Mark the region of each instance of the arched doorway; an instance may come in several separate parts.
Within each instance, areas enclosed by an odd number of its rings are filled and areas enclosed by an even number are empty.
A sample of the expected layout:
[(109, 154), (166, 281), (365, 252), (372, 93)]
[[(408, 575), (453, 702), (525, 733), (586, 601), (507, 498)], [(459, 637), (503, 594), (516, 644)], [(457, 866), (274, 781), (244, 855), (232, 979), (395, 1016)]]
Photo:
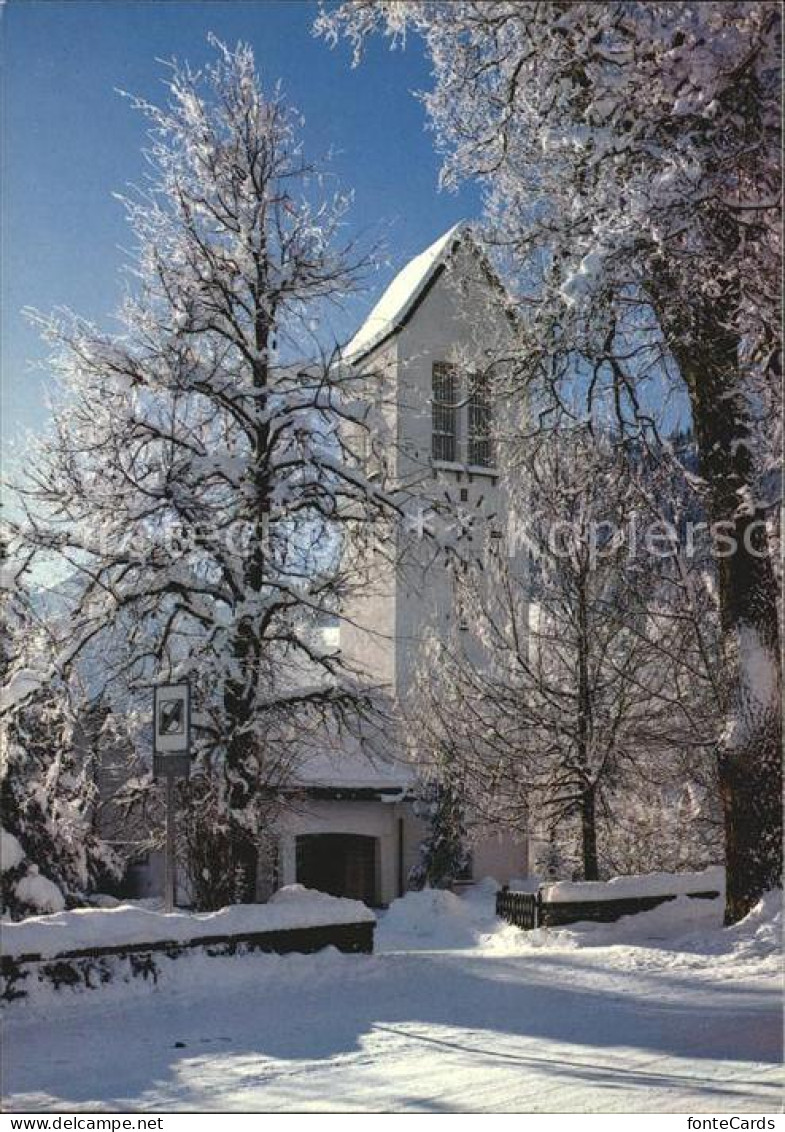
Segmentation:
[(378, 905), (377, 872), (377, 839), (370, 836), (331, 833), (302, 835), (296, 838), (296, 870), (297, 882), (307, 887), (334, 895), (360, 900), (371, 906)]

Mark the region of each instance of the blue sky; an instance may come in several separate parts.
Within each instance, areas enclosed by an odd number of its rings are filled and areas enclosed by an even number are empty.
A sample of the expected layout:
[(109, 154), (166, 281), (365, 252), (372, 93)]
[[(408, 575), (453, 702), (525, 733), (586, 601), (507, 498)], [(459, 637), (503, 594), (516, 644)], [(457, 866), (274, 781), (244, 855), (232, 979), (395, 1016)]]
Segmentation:
[(161, 59), (175, 55), (196, 65), (210, 56), (205, 37), (211, 30), (230, 44), (241, 38), (252, 43), (264, 84), (281, 79), (287, 97), (305, 116), (304, 140), (312, 157), (336, 149), (333, 169), (357, 197), (352, 220), (358, 232), (385, 241), (390, 264), (379, 273), (372, 290), (348, 312), (347, 331), (358, 321), (395, 269), (459, 219), (480, 214), (479, 195), (471, 187), (456, 195), (437, 191), (439, 160), (425, 126), (425, 113), (411, 92), (429, 86), (428, 66), (415, 40), (401, 53), (375, 40), (364, 65), (352, 71), (346, 46), (332, 50), (310, 34), (317, 4), (300, 0), (11, 0), (2, 8), (4, 72), (2, 327), (3, 433), (18, 441), (27, 429), (39, 430), (46, 422), (45, 374), (30, 365), (46, 357), (38, 338), (19, 312), (26, 305), (46, 311), (64, 304), (108, 327), (121, 292), (122, 247), (129, 244), (122, 208), (111, 194), (141, 179), (142, 120), (114, 90), (118, 87), (159, 101), (163, 96)]

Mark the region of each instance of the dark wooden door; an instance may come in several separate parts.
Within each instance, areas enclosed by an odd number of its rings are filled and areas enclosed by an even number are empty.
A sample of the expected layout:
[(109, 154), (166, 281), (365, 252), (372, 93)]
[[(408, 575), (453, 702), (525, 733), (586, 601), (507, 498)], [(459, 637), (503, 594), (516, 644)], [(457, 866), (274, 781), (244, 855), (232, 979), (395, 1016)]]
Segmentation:
[(378, 904), (376, 877), (376, 838), (351, 834), (315, 834), (298, 836), (297, 841), (297, 882), (307, 887), (339, 896), (360, 900), (372, 906)]

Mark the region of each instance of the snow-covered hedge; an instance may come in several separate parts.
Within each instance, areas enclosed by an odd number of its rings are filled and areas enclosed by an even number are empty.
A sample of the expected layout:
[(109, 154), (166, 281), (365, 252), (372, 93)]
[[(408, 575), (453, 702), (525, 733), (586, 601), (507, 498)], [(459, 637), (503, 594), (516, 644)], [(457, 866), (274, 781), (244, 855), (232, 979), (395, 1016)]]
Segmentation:
[(217, 937), (228, 937), (345, 924), (374, 923), (374, 913), (362, 902), (332, 896), (294, 885), (282, 889), (265, 905), (235, 905), (210, 913), (194, 914), (182, 912), (167, 914), (128, 904), (109, 909), (99, 908), (77, 909), (3, 925), (3, 952), (5, 957), (37, 956), (45, 959), (81, 952), (158, 943), (185, 943)]
[(588, 902), (662, 896), (677, 896), (700, 892), (717, 891), (722, 895), (725, 889), (725, 871), (723, 866), (713, 866), (698, 872), (667, 873), (663, 872), (615, 877), (606, 882), (558, 882), (541, 886), (539, 891), (544, 902), (553, 903)]

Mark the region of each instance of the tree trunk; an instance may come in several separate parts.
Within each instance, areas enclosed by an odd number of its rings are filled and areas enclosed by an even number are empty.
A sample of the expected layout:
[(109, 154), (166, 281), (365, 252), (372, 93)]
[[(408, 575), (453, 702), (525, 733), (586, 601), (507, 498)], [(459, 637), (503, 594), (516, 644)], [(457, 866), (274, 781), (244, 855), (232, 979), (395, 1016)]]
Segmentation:
[(754, 474), (748, 444), (750, 438), (749, 413), (739, 370), (739, 341), (732, 329), (734, 312), (706, 303), (696, 313), (692, 336), (674, 335), (671, 348), (685, 378), (690, 394), (702, 476), (706, 483), (709, 518), (716, 530), (734, 540), (733, 552), (725, 553), (730, 543), (717, 547), (718, 587), (725, 673), (725, 726), (718, 747), (720, 788), (724, 812), (727, 874), (726, 923), (734, 923), (745, 916), (765, 892), (782, 884), (782, 749), (781, 678), (776, 586), (763, 510), (755, 498)]
[(246, 904), (255, 902), (256, 894), (258, 856), (256, 838), (239, 826), (235, 826), (231, 834), (231, 849), (233, 869), (232, 903)]
[(599, 880), (598, 868), (596, 818), (596, 787), (591, 778), (590, 753), (592, 725), (592, 702), (589, 673), (589, 664), (591, 644), (588, 614), (588, 573), (592, 564), (585, 562), (577, 580), (577, 609), (578, 629), (577, 650), (578, 654), (577, 753), (578, 763), (583, 780), (583, 787), (580, 799), (581, 834), (584, 880)]
[[(724, 813), (727, 875), (726, 923), (734, 923), (745, 916), (765, 892), (782, 884), (782, 731), (776, 588), (761, 515), (755, 510), (736, 519), (735, 536), (740, 549), (719, 564), (722, 625), (729, 679), (727, 693), (726, 726), (719, 748), (719, 780)], [(753, 545), (752, 554), (744, 546)], [(756, 557), (755, 544), (762, 556)]]
[[(264, 882), (260, 875), (259, 856), (264, 830), (248, 830), (247, 812), (255, 810), (261, 777), (261, 750), (253, 725), (257, 708), (264, 627), (245, 614), (237, 621), (232, 646), (235, 675), (227, 682), (224, 699), (229, 728), (226, 755), (229, 803), (233, 818), (243, 814), (237, 823), (240, 833), (234, 838), (238, 901), (254, 902)], [(259, 418), (252, 433), (253, 455), (250, 504), (248, 517), (253, 526), (253, 538), (244, 568), (244, 597), (258, 596), (263, 592), (270, 567), (268, 560), (268, 530), (270, 511), (270, 426), (264, 415), (269, 378), (268, 351), (271, 329), (270, 314), (260, 299), (266, 292), (265, 266), (267, 261), (263, 246), (258, 257), (254, 343), (257, 355), (252, 371), (252, 384), (257, 393), (256, 408)], [(258, 814), (251, 821), (259, 821)]]
[(584, 881), (599, 880), (598, 856), (597, 851), (596, 808), (595, 789), (591, 788), (584, 793), (581, 800), (581, 820), (582, 842), (583, 867)]

